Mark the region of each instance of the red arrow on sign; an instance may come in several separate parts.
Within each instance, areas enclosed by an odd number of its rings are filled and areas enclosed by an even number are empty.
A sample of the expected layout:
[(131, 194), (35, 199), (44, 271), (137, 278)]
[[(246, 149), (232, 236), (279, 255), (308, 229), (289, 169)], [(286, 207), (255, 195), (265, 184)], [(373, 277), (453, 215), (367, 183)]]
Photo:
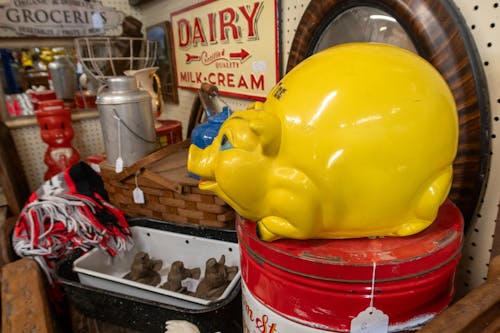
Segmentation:
[(188, 53), (186, 53), (186, 63), (189, 63), (193, 61), (197, 61), (200, 60), (200, 56), (198, 55), (192, 55)]
[(240, 52), (229, 53), (231, 59), (232, 58), (240, 59), (241, 62), (245, 61), (250, 55), (246, 50), (242, 49), (241, 50)]

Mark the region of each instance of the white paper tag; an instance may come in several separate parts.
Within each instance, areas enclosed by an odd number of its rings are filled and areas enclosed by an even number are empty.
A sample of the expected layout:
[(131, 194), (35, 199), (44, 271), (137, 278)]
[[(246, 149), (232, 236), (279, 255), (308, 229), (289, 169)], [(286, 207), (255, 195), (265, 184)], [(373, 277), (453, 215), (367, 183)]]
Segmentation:
[(185, 279), (181, 281), (181, 285), (191, 292), (196, 292), (196, 290), (200, 281), (192, 278), (185, 278)]
[(96, 163), (90, 163), (90, 167), (95, 171), (98, 173), (100, 173), (101, 172), (100, 165)]
[(119, 157), (116, 159), (115, 166), (115, 172), (118, 173), (122, 172), (123, 170), (123, 161), (121, 157)]
[(133, 197), (134, 203), (139, 204), (144, 204), (145, 202), (144, 194), (142, 190), (138, 187), (136, 187), (133, 191)]
[(351, 321), (350, 333), (387, 333), (388, 329), (389, 317), (381, 311), (373, 307), (369, 307), (361, 312)]

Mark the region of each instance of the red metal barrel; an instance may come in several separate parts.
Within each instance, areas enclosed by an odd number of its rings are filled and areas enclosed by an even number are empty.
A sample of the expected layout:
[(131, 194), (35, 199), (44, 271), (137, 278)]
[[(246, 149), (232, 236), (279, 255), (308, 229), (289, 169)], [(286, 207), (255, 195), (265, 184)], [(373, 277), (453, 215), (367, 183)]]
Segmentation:
[(445, 308), (450, 303), (454, 293), (454, 278), (460, 254), (463, 231), (463, 218), (455, 205), (448, 201), (441, 206), (436, 220), (429, 228), (418, 234), (406, 237), (390, 237), (335, 240), (280, 240), (268, 243), (259, 240), (255, 232), (255, 223), (238, 219), (237, 226), (241, 256), (244, 332), (258, 333), (302, 333), (332, 331), (339, 332), (349, 332), (351, 320), (370, 305), (373, 264), (376, 263), (373, 306), (389, 316), (389, 332), (397, 332), (419, 327)]

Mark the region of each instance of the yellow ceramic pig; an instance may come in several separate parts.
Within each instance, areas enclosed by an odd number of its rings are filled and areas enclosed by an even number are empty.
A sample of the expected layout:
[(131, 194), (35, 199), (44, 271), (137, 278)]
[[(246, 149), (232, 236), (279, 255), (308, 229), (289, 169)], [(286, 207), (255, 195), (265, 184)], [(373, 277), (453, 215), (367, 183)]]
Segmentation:
[(287, 74), (271, 91), (265, 103), (255, 103), (248, 110), (235, 112), (222, 126), (212, 145), (203, 150), (192, 145), (189, 152), (188, 170), (202, 177), (199, 187), (217, 194), (245, 218), (256, 221), (260, 239), (270, 241), (280, 238), (308, 239), (315, 238), (349, 238), (371, 236), (404, 236), (416, 233), (429, 226), (435, 218), (439, 207), (447, 197), (452, 179), (452, 163), (456, 154), (458, 135), (458, 123), (454, 99), (445, 81), (429, 63), (413, 53), (393, 46), (377, 44), (347, 44), (331, 48), (308, 58)]

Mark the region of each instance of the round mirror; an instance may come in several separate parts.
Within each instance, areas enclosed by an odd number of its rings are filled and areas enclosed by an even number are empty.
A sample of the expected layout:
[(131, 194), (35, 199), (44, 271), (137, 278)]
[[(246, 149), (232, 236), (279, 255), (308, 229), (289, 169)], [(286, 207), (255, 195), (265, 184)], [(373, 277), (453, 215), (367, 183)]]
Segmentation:
[(408, 35), (396, 19), (384, 11), (377, 8), (362, 6), (348, 9), (333, 19), (321, 33), (317, 42), (314, 47), (313, 53), (315, 53), (335, 45), (339, 44), (355, 42), (370, 42), (391, 44), (408, 50), (417, 53), (415, 46)]

